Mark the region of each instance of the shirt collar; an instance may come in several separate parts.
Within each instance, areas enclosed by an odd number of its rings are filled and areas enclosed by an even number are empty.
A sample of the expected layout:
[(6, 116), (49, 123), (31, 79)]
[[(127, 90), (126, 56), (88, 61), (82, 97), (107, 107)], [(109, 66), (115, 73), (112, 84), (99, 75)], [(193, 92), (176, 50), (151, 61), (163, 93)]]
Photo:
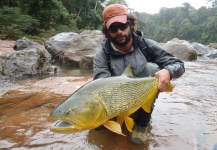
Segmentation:
[[(115, 47), (113, 42), (110, 42), (111, 47), (116, 51), (122, 52), (119, 50)], [(134, 48), (133, 45), (132, 45), (129, 52), (133, 51)]]

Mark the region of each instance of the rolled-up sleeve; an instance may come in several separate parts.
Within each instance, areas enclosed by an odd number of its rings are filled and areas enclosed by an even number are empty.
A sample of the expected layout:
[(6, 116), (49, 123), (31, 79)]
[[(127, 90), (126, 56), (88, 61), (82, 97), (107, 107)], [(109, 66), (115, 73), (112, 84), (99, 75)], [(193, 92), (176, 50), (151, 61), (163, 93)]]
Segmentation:
[(184, 63), (173, 63), (173, 64), (165, 66), (164, 68), (168, 70), (170, 73), (170, 77), (171, 79), (176, 78), (178, 78), (183, 75), (185, 71), (184, 67)]
[(149, 39), (148, 40), (146, 39), (147, 44), (150, 49), (152, 57), (152, 61), (157, 64), (162, 69), (167, 69), (170, 73), (170, 77), (171, 79), (176, 78), (178, 78), (184, 74), (185, 70), (184, 66), (184, 62), (183, 62), (171, 54), (166, 51), (156, 42)]

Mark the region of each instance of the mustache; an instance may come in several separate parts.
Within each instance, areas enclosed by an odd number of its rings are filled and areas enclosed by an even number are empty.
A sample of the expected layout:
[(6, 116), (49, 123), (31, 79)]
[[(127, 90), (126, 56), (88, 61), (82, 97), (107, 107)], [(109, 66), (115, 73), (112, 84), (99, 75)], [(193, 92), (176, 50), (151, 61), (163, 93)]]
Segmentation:
[(124, 37), (127, 38), (127, 35), (121, 34), (122, 35), (118, 35), (113, 38), (115, 39)]

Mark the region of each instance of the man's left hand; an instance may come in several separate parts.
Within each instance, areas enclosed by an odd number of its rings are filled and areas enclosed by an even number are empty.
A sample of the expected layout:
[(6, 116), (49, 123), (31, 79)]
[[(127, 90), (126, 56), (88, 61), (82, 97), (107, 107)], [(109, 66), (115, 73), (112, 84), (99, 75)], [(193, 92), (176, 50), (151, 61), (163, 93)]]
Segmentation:
[(166, 69), (162, 69), (160, 70), (155, 73), (155, 78), (156, 76), (159, 80), (158, 88), (160, 92), (162, 92), (166, 91), (167, 88), (169, 84), (170, 80), (170, 74), (168, 70)]

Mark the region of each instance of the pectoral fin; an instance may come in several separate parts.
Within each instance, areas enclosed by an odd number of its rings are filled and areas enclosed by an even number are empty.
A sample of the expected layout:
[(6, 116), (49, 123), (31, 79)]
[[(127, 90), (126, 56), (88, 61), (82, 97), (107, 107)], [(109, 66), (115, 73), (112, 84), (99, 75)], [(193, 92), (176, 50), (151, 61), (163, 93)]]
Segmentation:
[(148, 113), (151, 113), (151, 107), (150, 107), (146, 105), (142, 106), (143, 110)]
[(111, 130), (111, 131), (124, 136), (127, 136), (123, 134), (121, 128), (120, 124), (114, 121), (108, 121), (103, 124), (107, 129)]
[(125, 123), (128, 130), (128, 131), (132, 132), (132, 129), (134, 125), (134, 122), (132, 118), (128, 117), (125, 118)]
[(124, 117), (122, 116), (117, 116), (117, 122), (120, 124), (121, 128), (124, 122)]

